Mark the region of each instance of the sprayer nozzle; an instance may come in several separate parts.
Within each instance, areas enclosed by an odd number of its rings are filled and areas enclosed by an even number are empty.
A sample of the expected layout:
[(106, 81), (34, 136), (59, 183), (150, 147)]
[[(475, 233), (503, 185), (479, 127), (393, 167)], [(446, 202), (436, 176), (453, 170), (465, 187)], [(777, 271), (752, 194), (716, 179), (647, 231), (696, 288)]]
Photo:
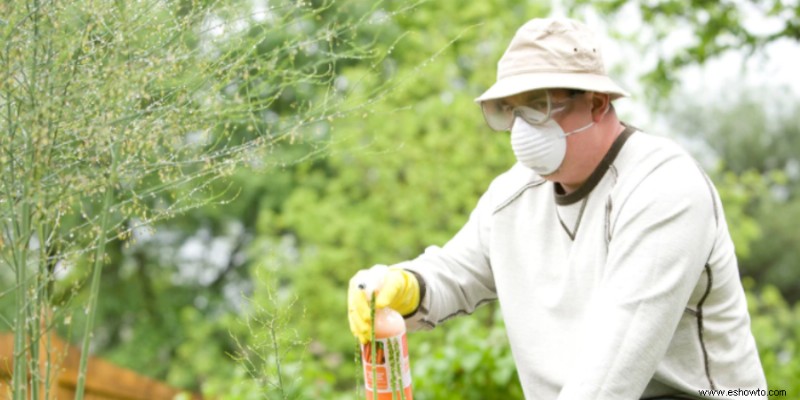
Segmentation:
[(384, 265), (377, 265), (367, 270), (361, 270), (353, 277), (353, 281), (357, 282), (356, 287), (360, 290), (365, 291), (368, 296), (372, 296), (375, 291), (379, 289), (383, 282), (384, 277), (389, 268)]

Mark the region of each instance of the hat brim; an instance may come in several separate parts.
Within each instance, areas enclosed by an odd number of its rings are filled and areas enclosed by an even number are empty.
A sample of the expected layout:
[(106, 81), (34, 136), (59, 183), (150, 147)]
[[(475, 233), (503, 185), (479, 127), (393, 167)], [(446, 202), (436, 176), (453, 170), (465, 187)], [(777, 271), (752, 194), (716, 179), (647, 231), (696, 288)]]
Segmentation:
[(504, 78), (498, 81), (485, 92), (473, 101), (480, 103), (484, 101), (504, 98), (517, 94), (535, 90), (560, 88), (581, 90), (606, 93), (610, 94), (612, 100), (630, 95), (605, 75), (568, 73), (534, 73), (516, 75)]

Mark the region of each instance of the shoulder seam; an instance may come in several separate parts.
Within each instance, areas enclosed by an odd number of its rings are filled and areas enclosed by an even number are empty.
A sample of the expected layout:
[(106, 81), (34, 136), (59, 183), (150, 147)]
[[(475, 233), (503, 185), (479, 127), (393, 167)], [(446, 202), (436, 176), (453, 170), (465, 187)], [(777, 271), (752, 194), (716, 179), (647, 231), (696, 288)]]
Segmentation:
[(703, 177), (708, 189), (711, 196), (712, 203), (712, 207), (714, 212), (715, 222), (718, 227), (720, 221), (719, 212), (717, 204), (717, 196), (714, 190), (713, 185), (711, 179), (708, 175), (696, 161), (696, 165), (702, 177)]
[(494, 208), (493, 213), (494, 214), (500, 211), (511, 203), (517, 198), (526, 190), (532, 187), (535, 187), (543, 184), (546, 182), (543, 178), (535, 181), (529, 182), (522, 186), (505, 200), (498, 205)]
[(713, 282), (712, 277), (712, 272), (709, 264), (705, 264), (704, 269), (707, 275), (707, 282), (706, 289), (702, 297), (699, 301), (696, 307), (697, 309), (695, 314), (697, 322), (698, 333), (698, 337), (701, 347), (703, 359), (705, 374), (711, 389), (716, 389), (715, 383), (711, 376), (709, 361), (709, 357), (704, 338), (703, 306), (711, 291)]

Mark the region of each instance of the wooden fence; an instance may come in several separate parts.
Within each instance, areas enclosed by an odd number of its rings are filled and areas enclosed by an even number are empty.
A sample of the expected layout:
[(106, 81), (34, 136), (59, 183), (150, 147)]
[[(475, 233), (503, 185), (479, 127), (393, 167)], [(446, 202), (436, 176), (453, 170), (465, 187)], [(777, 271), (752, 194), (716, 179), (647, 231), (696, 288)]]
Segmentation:
[[(95, 357), (90, 357), (88, 361), (84, 395), (84, 400), (171, 400), (183, 392), (153, 379), (138, 374), (132, 371)], [(41, 369), (41, 374), (44, 375), (46, 365), (56, 365), (50, 371), (49, 388), (41, 387), (39, 393), (49, 392), (48, 400), (54, 399), (63, 400), (73, 399), (78, 381), (78, 370), (80, 359), (80, 348), (70, 345), (51, 334), (48, 342), (42, 340), (38, 365)], [(14, 342), (13, 333), (0, 334), (0, 400), (10, 399), (10, 384), (13, 368), (13, 348)], [(200, 396), (189, 392), (186, 398), (200, 400)]]

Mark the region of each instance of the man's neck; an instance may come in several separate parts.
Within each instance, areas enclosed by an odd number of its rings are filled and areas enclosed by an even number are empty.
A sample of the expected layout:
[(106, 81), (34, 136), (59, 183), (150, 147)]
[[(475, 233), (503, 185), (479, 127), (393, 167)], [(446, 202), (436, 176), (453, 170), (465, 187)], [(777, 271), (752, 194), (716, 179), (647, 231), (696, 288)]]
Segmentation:
[(581, 171), (580, 178), (573, 180), (560, 180), (555, 182), (558, 191), (558, 185), (564, 194), (569, 194), (577, 190), (584, 185), (589, 177), (594, 172), (613, 144), (626, 127), (618, 120), (614, 117), (614, 121), (610, 121), (609, 127), (601, 127), (604, 129), (610, 129), (614, 132), (604, 138), (606, 138), (600, 145), (603, 151), (594, 153), (595, 155), (586, 166), (585, 170)]

